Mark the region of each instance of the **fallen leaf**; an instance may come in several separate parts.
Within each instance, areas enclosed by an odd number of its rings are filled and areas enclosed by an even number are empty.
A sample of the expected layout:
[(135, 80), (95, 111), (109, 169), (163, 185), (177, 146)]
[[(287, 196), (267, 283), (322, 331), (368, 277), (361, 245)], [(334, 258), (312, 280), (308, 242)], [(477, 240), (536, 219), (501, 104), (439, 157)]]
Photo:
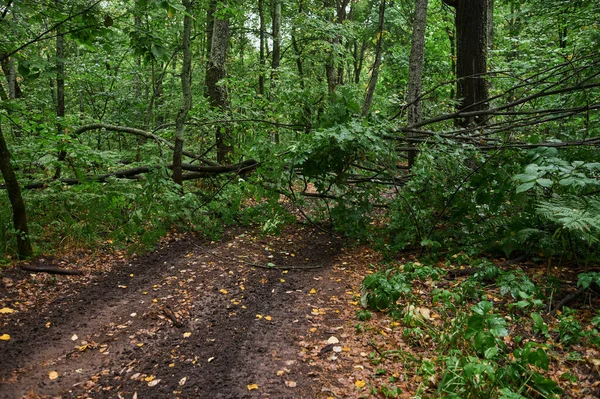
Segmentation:
[(128, 287), (125, 285), (118, 285), (118, 288), (126, 289)]
[(281, 376), (284, 375), (285, 371), (283, 370), (279, 370), (276, 372), (277, 376)]
[(257, 314), (256, 317), (257, 319), (261, 319), (264, 317), (260, 314)]
[(268, 321), (271, 321), (272, 319), (272, 317), (270, 316), (265, 316), (264, 319)]
[(78, 338), (77, 334), (73, 334), (71, 338), (72, 341), (76, 341)]
[(310, 290), (310, 294), (316, 294), (316, 292), (317, 292), (315, 288), (313, 288)]
[(357, 380), (354, 385), (355, 385), (355, 387), (360, 389), (361, 388), (365, 387), (366, 383), (365, 382), (361, 380)]
[(155, 379), (151, 381), (148, 384), (149, 387), (152, 387), (157, 385), (161, 380), (159, 379)]
[(208, 361), (209, 363), (212, 362), (215, 358), (214, 357), (210, 357), (209, 359), (208, 357)]
[(247, 385), (248, 392), (249, 391), (250, 391), (258, 389), (260, 387), (256, 384), (251, 384)]
[(193, 334), (190, 332), (185, 332), (183, 335), (184, 338), (187, 338), (191, 336)]
[(187, 377), (184, 377), (180, 379), (179, 384), (181, 386), (182, 386), (186, 383), (187, 379)]
[(155, 377), (152, 375), (146, 377), (143, 379), (147, 382), (152, 382), (150, 381), (154, 380)]
[(282, 283), (286, 282), (284, 281), (286, 280), (281, 278), (280, 281)]
[(223, 294), (227, 294), (229, 292), (225, 289), (221, 289), (219, 292)]
[(313, 327), (308, 330), (312, 333), (313, 333), (317, 331), (317, 328), (315, 327)]
[(50, 380), (54, 380), (58, 378), (59, 376), (58, 372), (54, 371), (53, 371), (49, 373), (49, 378)]
[(339, 339), (337, 337), (333, 336), (331, 336), (327, 341), (328, 344), (333, 344), (331, 345), (337, 344), (339, 343)]
[(2, 334), (4, 335), (0, 335), (0, 340), (5, 341), (11, 340), (10, 339), (10, 335), (8, 334)]
[(342, 352), (342, 347), (340, 346), (334, 346), (333, 349), (334, 352), (338, 353)]
[(15, 310), (14, 310), (6, 307), (1, 309), (0, 310), (0, 314), (10, 314), (15, 312)]
[(297, 383), (294, 381), (285, 381), (285, 385), (289, 387), (293, 388), (297, 386)]

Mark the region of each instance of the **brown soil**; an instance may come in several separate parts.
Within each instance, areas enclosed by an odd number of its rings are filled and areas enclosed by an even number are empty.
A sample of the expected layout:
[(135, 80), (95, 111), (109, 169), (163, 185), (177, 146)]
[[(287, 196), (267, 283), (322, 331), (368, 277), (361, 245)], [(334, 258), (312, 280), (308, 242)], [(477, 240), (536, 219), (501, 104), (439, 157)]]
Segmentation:
[[(345, 321), (337, 316), (348, 302), (336, 299), (354, 295), (353, 286), (345, 277), (349, 272), (342, 240), (313, 228), (294, 226), (279, 237), (260, 238), (253, 232), (233, 231), (220, 242), (209, 242), (189, 236), (174, 237), (159, 250), (131, 261), (119, 261), (103, 273), (81, 277), (66, 276), (46, 277), (44, 288), (54, 300), (2, 317), (0, 334), (10, 334), (10, 341), (0, 341), (0, 398), (41, 397), (90, 398), (309, 398), (330, 396), (322, 383), (319, 363), (320, 351), (330, 336), (339, 335)], [(0, 304), (18, 308), (19, 293), (12, 284), (14, 280), (31, 278), (30, 273), (14, 268), (3, 273), (5, 285)]]

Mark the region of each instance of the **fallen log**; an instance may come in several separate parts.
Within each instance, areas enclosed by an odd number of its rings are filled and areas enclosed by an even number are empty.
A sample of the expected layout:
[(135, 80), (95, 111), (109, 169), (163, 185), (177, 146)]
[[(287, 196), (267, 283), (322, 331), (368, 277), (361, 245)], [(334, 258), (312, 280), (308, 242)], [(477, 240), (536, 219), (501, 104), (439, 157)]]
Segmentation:
[(31, 272), (40, 273), (56, 274), (63, 275), (83, 275), (83, 271), (74, 270), (48, 266), (38, 266), (26, 265), (22, 265), (19, 267), (23, 270)]

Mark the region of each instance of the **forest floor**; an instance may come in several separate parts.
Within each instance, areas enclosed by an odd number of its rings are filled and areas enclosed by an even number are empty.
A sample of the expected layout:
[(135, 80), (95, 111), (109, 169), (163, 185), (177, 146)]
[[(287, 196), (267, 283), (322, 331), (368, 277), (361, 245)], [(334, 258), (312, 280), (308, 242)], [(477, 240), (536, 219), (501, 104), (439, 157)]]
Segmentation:
[[(212, 242), (187, 234), (172, 233), (164, 239), (157, 251), (135, 258), (114, 250), (103, 254), (74, 253), (67, 257), (36, 259), (31, 266), (51, 266), (82, 271), (81, 277), (28, 272), (16, 266), (0, 271), (0, 365), (0, 398), (312, 398), (410, 397), (420, 388), (433, 395), (436, 381), (424, 378), (418, 367), (429, 357), (426, 341), (406, 343), (397, 322), (380, 313), (357, 329), (361, 281), (381, 260), (380, 255), (369, 247), (354, 245), (314, 227), (295, 225), (287, 227), (279, 236), (261, 236), (259, 230), (235, 228), (228, 230), (220, 241)], [(578, 376), (578, 383), (560, 382), (568, 397), (589, 398), (600, 396), (599, 350), (582, 347), (578, 362), (555, 352), (550, 373), (558, 376), (566, 370)], [(417, 288), (424, 301), (431, 296), (433, 284), (425, 283)], [(412, 353), (404, 361), (396, 356)], [(393, 381), (394, 392), (385, 388)], [(447, 279), (442, 285), (455, 284)]]
[(342, 239), (311, 227), (293, 226), (277, 237), (262, 238), (256, 231), (231, 229), (220, 242), (211, 242), (188, 235), (170, 235), (157, 251), (130, 260), (122, 252), (94, 259), (85, 254), (75, 254), (72, 259), (39, 259), (32, 263), (38, 266), (52, 266), (85, 271), (84, 276), (64, 276), (27, 272), (16, 267), (3, 271), (0, 308), (15, 310), (9, 314), (0, 314), (0, 334), (9, 334), (10, 340), (0, 342), (0, 398), (238, 398), (289, 398), (346, 397), (356, 390), (355, 366), (370, 351), (368, 344), (351, 347), (348, 321), (354, 320), (360, 283), (368, 264), (378, 262), (376, 253), (364, 247), (346, 248)]

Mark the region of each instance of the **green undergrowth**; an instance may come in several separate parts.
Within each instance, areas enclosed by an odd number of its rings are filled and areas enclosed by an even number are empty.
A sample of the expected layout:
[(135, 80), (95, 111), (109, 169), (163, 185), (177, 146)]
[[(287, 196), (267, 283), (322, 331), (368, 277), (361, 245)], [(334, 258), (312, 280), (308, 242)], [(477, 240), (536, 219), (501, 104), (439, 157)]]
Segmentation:
[[(586, 377), (586, 357), (600, 349), (600, 313), (597, 309), (598, 300), (592, 289), (600, 287), (600, 272), (579, 273), (577, 284), (583, 291), (584, 304), (578, 309), (563, 308), (552, 313), (549, 306), (567, 295), (558, 279), (543, 271), (532, 275), (514, 266), (507, 270), (485, 259), (473, 260), (458, 254), (440, 267), (412, 262), (384, 268), (366, 276), (362, 284), (362, 310), (357, 312), (357, 333), (364, 333), (370, 329), (376, 331), (378, 327), (369, 325), (373, 311), (382, 312), (393, 328), (393, 336), (400, 339), (402, 345), (383, 343), (376, 352), (371, 353), (371, 360), (378, 371), (371, 382), (371, 393), (379, 397), (400, 397), (402, 390), (398, 380), (411, 381), (413, 397), (512, 399), (573, 397), (575, 386), (582, 394), (594, 388), (582, 385)], [(390, 375), (387, 382), (380, 375)]]
[[(237, 177), (208, 179), (198, 182), (185, 182), (183, 190), (172, 181), (169, 170), (157, 169), (137, 181), (131, 181), (114, 179), (104, 183), (88, 182), (73, 186), (67, 186), (57, 183), (40, 190), (24, 190), (23, 194), (27, 207), (30, 236), (35, 245), (35, 254), (48, 254), (84, 248), (91, 249), (107, 248), (126, 249), (132, 252), (144, 252), (152, 249), (158, 241), (170, 231), (191, 231), (213, 239), (219, 237), (227, 225), (256, 225), (265, 234), (275, 234), (293, 218), (278, 202), (279, 196), (264, 190), (259, 190), (257, 186)], [(4, 263), (16, 258), (16, 233), (13, 228), (11, 209), (5, 192), (0, 192), (0, 253)]]

